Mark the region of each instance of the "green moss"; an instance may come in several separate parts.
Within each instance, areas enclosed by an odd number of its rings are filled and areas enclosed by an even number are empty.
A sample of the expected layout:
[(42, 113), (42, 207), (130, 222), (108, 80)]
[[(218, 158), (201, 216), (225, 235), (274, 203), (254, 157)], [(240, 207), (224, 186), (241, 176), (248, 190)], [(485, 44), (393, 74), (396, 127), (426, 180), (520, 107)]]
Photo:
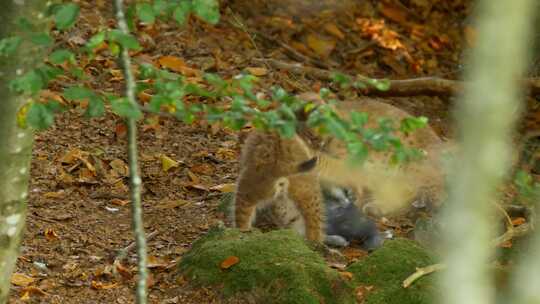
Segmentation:
[[(180, 265), (180, 269), (190, 282), (196, 285), (221, 287), (225, 297), (246, 292), (255, 297), (258, 303), (296, 303), (300, 304), (319, 303), (354, 303), (352, 287), (342, 279), (338, 272), (328, 267), (323, 259), (306, 245), (302, 238), (292, 231), (286, 230), (274, 231), (264, 234), (257, 231), (242, 233), (235, 229), (214, 229), (206, 236), (194, 243), (192, 250), (184, 256)], [(231, 255), (239, 258), (239, 262), (228, 269), (221, 269), (220, 264)]]
[(354, 274), (354, 281), (355, 285), (370, 286), (374, 286), (373, 291), (366, 295), (365, 304), (407, 304), (412, 303), (416, 304), (431, 303), (435, 292), (435, 286), (433, 275), (425, 276), (414, 282), (414, 284), (405, 290), (402, 286), (403, 280), (413, 273), (414, 273), (417, 267), (424, 267), (436, 263), (433, 258), (428, 252), (413, 241), (405, 239), (398, 239), (385, 242), (384, 246), (374, 252), (366, 258), (350, 265), (347, 270)]

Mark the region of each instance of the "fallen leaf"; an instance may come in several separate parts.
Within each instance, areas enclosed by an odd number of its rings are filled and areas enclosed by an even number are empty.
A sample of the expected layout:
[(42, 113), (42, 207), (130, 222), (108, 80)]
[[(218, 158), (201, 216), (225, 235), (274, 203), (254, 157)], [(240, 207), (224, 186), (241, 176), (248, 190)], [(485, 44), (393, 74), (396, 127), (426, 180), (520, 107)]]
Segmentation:
[(307, 45), (318, 55), (322, 58), (327, 58), (332, 52), (335, 48), (337, 42), (333, 39), (331, 39), (314, 34), (309, 34), (307, 37)]
[(210, 190), (214, 191), (218, 191), (224, 193), (229, 193), (234, 192), (236, 187), (235, 183), (228, 183), (226, 184), (222, 184), (211, 187)]
[(189, 201), (185, 200), (169, 200), (158, 204), (156, 207), (159, 209), (172, 209), (186, 205), (190, 203)]
[(46, 230), (45, 228), (44, 234), (45, 238), (50, 241), (59, 239), (58, 238), (58, 234), (51, 228), (47, 228)]
[(114, 198), (110, 200), (110, 203), (118, 206), (124, 206), (130, 203), (130, 201), (128, 200), (123, 200), (116, 198)]
[(346, 280), (352, 280), (353, 276), (354, 275), (350, 272), (344, 271), (340, 271), (339, 273), (342, 278)]
[(169, 262), (165, 260), (162, 258), (150, 255), (148, 257), (147, 267), (151, 269), (154, 268), (161, 268), (163, 269), (167, 267), (169, 263)]
[(117, 123), (115, 127), (115, 134), (117, 139), (124, 138), (126, 137), (127, 133), (127, 126), (123, 123)]
[(11, 282), (13, 285), (25, 287), (28, 286), (34, 282), (35, 282), (35, 279), (34, 278), (21, 273), (13, 273), (11, 277)]
[(391, 4), (387, 2), (383, 2), (381, 3), (380, 4), (379, 9), (382, 15), (383, 15), (387, 18), (395, 22), (402, 24), (407, 24), (408, 17), (408, 13), (399, 7), (395, 5)]
[(251, 74), (258, 77), (263, 76), (268, 74), (268, 70), (266, 68), (262, 67), (247, 67), (246, 70)]
[(512, 248), (513, 244), (511, 240), (508, 240), (504, 242), (500, 244), (499, 243), (499, 247), (504, 248)]
[(200, 178), (192, 172), (189, 170), (187, 170), (187, 172), (188, 176), (192, 183), (196, 184), (200, 183)]
[(129, 170), (127, 165), (123, 160), (119, 159), (113, 159), (109, 164), (114, 171), (116, 173), (120, 176), (125, 177), (129, 176), (128, 175)]
[(48, 293), (41, 289), (37, 287), (33, 286), (30, 286), (26, 287), (22, 290), (24, 293), (33, 294), (35, 295), (44, 296), (48, 295)]
[(48, 198), (61, 198), (65, 196), (65, 191), (63, 190), (59, 190), (61, 191), (51, 192), (47, 192), (43, 194), (43, 197)]
[(114, 265), (116, 271), (123, 279), (128, 280), (132, 278), (133, 277), (133, 273), (126, 267), (124, 266), (119, 262), (115, 262)]
[(167, 68), (175, 72), (177, 72), (189, 77), (191, 76), (195, 76), (197, 77), (201, 75), (201, 72), (195, 69), (188, 66), (187, 65), (184, 61), (184, 60), (178, 57), (172, 56), (163, 56), (158, 59), (159, 64), (163, 67)]
[(229, 256), (229, 257), (222, 261), (222, 262), (220, 265), (221, 269), (228, 269), (236, 264), (240, 261), (238, 257), (234, 256)]
[(110, 289), (115, 288), (118, 286), (118, 283), (114, 283), (106, 284), (105, 283), (92, 280), (91, 283), (91, 288), (98, 290)]
[(341, 31), (335, 23), (326, 23), (323, 28), (328, 33), (336, 37), (341, 40), (342, 40), (345, 38), (345, 34)]
[(215, 172), (214, 167), (207, 163), (203, 163), (201, 164), (195, 165), (190, 168), (191, 171), (195, 173), (207, 175), (211, 175)]
[(179, 166), (179, 162), (172, 159), (165, 155), (161, 155), (160, 158), (162, 166), (162, 170), (165, 172), (168, 172), (171, 168), (175, 168)]
[(526, 219), (523, 217), (516, 217), (518, 218), (513, 218), (512, 221), (512, 225), (514, 226), (518, 226), (523, 224), (526, 223)]

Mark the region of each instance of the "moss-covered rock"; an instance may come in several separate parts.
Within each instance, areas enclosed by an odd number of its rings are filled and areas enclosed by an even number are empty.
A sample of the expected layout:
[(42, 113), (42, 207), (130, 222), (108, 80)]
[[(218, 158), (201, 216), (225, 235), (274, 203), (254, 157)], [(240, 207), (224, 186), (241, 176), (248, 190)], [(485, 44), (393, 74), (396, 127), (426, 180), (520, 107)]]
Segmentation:
[[(209, 234), (194, 243), (192, 250), (183, 257), (180, 266), (180, 270), (189, 281), (197, 286), (213, 286), (221, 288), (225, 297), (241, 294), (248, 295), (259, 303), (300, 303), (304, 304), (315, 303), (355, 303), (351, 285), (343, 279), (337, 271), (328, 267), (322, 257), (310, 249), (302, 238), (292, 231), (288, 230), (281, 230), (264, 233), (253, 231), (245, 234), (235, 229), (213, 229)], [(239, 262), (227, 269), (222, 269), (220, 265), (226, 259), (232, 256), (239, 257)]]
[(424, 267), (436, 263), (430, 253), (413, 241), (406, 239), (387, 240), (384, 245), (366, 258), (354, 263), (349, 266), (347, 270), (354, 275), (353, 281), (356, 286), (373, 286), (370, 292), (366, 294), (364, 303), (369, 304), (415, 304), (432, 303), (433, 296), (435, 295), (435, 283), (432, 275), (425, 276), (414, 282), (413, 285), (406, 289), (402, 287), (403, 280), (413, 273), (414, 273), (417, 267)]

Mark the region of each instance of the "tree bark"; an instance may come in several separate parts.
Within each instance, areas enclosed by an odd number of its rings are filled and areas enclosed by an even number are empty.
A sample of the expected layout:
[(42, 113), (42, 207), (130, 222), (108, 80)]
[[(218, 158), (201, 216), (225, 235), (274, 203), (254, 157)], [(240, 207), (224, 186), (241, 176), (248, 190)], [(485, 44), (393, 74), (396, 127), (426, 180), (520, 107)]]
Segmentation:
[[(7, 303), (10, 286), (10, 280), (19, 252), (25, 221), (28, 192), (29, 172), (32, 152), (33, 136), (31, 129), (21, 129), (17, 123), (17, 113), (21, 107), (25, 103), (25, 99), (10, 92), (8, 88), (9, 81), (14, 78), (16, 74), (25, 73), (32, 63), (27, 60), (22, 64), (23, 58), (33, 48), (26, 48), (22, 55), (19, 51), (17, 58), (0, 58), (0, 303)], [(2, 2), (2, 8), (0, 12), (0, 19), (3, 23), (0, 27), (0, 39), (17, 34), (13, 23), (20, 17), (26, 17), (31, 20), (43, 19), (43, 14), (45, 1), (15, 1), (9, 0)], [(42, 58), (35, 54), (31, 54), (34, 61)]]
[(475, 47), (471, 52), (469, 69), (465, 75), (466, 81), (462, 100), (458, 104), (458, 116), (461, 145), (460, 153), (455, 163), (449, 201), (446, 205), (444, 251), (448, 269), (442, 273), (443, 296), (439, 302), (450, 304), (486, 304), (495, 302), (495, 287), (489, 269), (489, 261), (494, 253), (491, 246), (493, 237), (493, 224), (489, 216), (493, 208), (490, 201), (495, 199), (496, 187), (502, 180), (510, 164), (510, 135), (517, 117), (519, 105), (517, 101), (523, 94), (518, 82), (524, 72), (527, 61), (530, 38), (530, 24), (534, 1), (530, 0), (504, 1), (483, 0), (477, 3), (478, 39)]

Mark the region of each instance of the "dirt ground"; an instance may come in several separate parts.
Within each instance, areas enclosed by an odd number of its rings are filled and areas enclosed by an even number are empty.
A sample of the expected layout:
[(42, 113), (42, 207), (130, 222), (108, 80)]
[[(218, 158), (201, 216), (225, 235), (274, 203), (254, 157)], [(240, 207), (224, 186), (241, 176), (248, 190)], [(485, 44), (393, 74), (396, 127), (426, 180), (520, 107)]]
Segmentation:
[[(426, 76), (457, 77), (461, 71), (460, 56), (474, 32), (465, 22), (470, 6), (468, 1), (445, 0), (441, 1), (367, 1), (316, 1), (316, 5), (291, 0), (271, 1), (222, 1), (222, 19), (216, 27), (194, 19), (187, 26), (179, 27), (172, 22), (140, 27), (139, 39), (145, 49), (134, 57), (135, 62), (154, 61), (165, 54), (182, 58), (190, 68), (230, 77), (249, 67), (260, 67), (266, 70), (260, 77), (262, 89), (278, 84), (294, 93), (317, 90), (330, 84), (311, 76), (290, 73), (261, 64), (260, 58), (272, 58), (289, 62), (303, 60), (305, 65), (318, 64), (347, 73), (398, 79)], [(103, 118), (86, 119), (78, 106), (58, 116), (54, 127), (36, 135), (32, 166), (27, 228), (16, 272), (29, 278), (28, 286), (13, 286), (10, 303), (132, 303), (135, 278), (135, 254), (132, 249), (120, 265), (112, 266), (119, 250), (131, 245), (133, 238), (130, 228), (125, 130), (119, 118), (109, 113)], [(220, 303), (214, 290), (190, 288), (176, 272), (175, 266), (194, 241), (219, 221), (228, 221), (217, 209), (222, 192), (230, 188), (236, 177), (241, 134), (200, 123), (189, 125), (167, 118), (146, 117), (139, 130), (140, 162), (144, 184), (143, 201), (146, 233), (153, 236), (148, 242), (151, 272), (150, 303)], [(97, 29), (114, 25), (112, 10), (107, 1), (81, 1), (81, 20), (73, 31), (57, 36), (60, 45), (75, 48), (84, 43)], [(414, 96), (388, 99), (389, 102), (414, 114), (427, 116), (434, 129), (443, 137), (451, 136), (450, 107), (453, 101), (447, 97)], [(105, 50), (93, 60), (85, 59), (86, 85), (102, 92), (120, 92), (122, 84), (115, 61)], [(362, 18), (382, 20), (398, 37), (389, 34), (388, 41), (377, 42), (375, 36), (361, 28)], [(75, 80), (66, 79), (53, 83), (49, 91), (57, 92)], [(177, 166), (167, 171), (162, 168), (169, 159)], [(402, 45), (394, 49), (385, 44), (397, 41)], [(323, 33), (326, 38), (320, 38), (316, 33)]]

